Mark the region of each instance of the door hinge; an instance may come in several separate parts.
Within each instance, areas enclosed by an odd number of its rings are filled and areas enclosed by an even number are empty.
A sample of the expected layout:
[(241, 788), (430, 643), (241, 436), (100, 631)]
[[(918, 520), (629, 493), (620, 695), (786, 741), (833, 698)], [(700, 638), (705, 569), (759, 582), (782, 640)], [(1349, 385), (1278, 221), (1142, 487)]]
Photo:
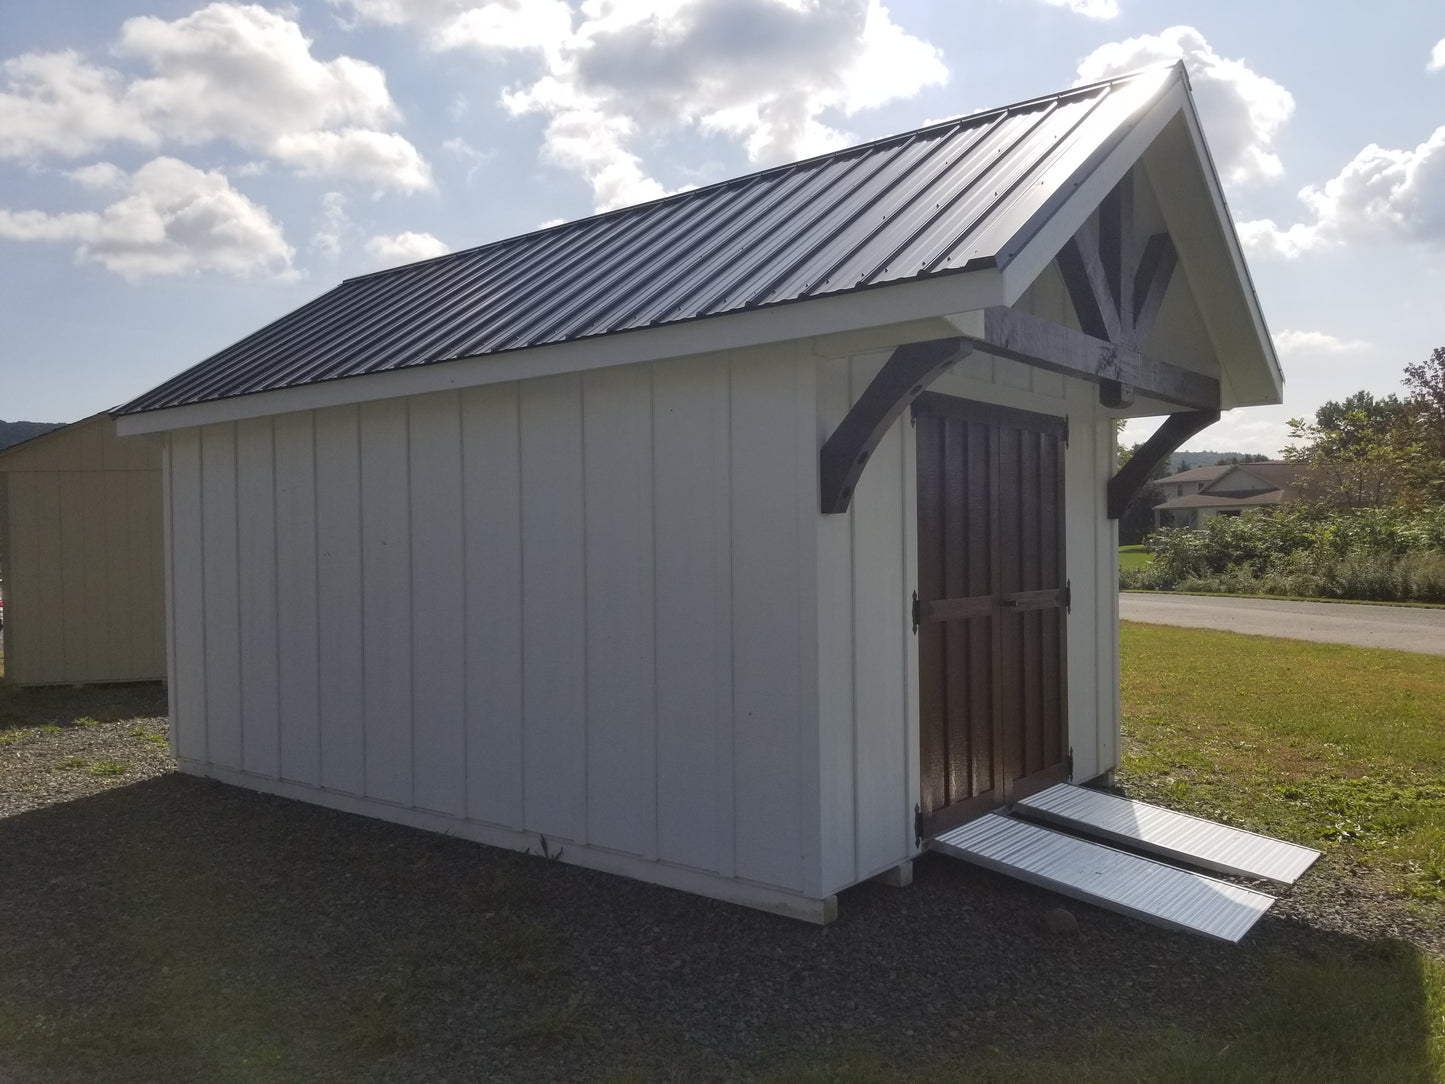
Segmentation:
[(1072, 782), (1074, 775), (1074, 753), (1072, 747), (1069, 747), (1066, 758), (1066, 762), (1067, 780)]
[(916, 804), (914, 812), (915, 847), (920, 847), (923, 839), (924, 823), (924, 817), (920, 806)]
[(921, 615), (921, 603), (916, 589), (912, 594), (911, 612), (912, 632), (916, 635), (920, 627)]
[(1068, 448), (1070, 440), (1070, 420), (1068, 415), (1064, 416), (1063, 432), (1062, 436), (1064, 446)]
[(1063, 589), (1063, 603), (1066, 614), (1071, 613), (1072, 601), (1071, 580), (1066, 582)]

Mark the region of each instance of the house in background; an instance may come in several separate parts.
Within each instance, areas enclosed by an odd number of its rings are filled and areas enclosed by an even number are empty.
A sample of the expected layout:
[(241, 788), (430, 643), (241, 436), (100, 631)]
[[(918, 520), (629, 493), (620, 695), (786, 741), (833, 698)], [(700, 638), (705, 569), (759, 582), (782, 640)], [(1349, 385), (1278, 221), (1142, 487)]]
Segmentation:
[[(1228, 408), (1281, 401), (1282, 378), (1202, 136), (1182, 66), (1105, 81), (345, 283), (121, 408), (120, 432), (158, 434), (164, 450), (172, 742), (182, 769), (248, 787), (522, 850), (544, 838), (567, 861), (819, 922), (835, 915), (837, 892), (875, 875), (906, 884), (912, 858), (937, 835), (1062, 781), (1105, 777), (1120, 763), (1116, 516), (1155, 465)], [(1167, 421), (1125, 468), (1114, 473), (1116, 418), (1164, 415)]]
[(160, 446), (152, 440), (117, 438), (114, 418), (102, 413), (0, 450), (0, 572), (4, 578), (4, 681), (11, 685), (39, 685), (162, 680), (166, 675), (161, 458)]
[(1308, 495), (1307, 468), (1299, 464), (1274, 461), (1268, 462), (1200, 467), (1162, 478), (1154, 483), (1168, 497), (1153, 509), (1156, 527), (1176, 527), (1197, 529), (1217, 515), (1237, 515), (1249, 509), (1275, 507)]

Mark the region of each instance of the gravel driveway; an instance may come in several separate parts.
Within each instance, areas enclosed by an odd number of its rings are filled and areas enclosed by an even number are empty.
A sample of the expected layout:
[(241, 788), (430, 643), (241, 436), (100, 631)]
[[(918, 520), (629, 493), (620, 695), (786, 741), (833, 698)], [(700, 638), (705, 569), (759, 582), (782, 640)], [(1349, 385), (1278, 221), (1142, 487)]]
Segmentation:
[[(1445, 955), (1439, 922), (1391, 900), (1369, 875), (1337, 865), (1329, 853), (1239, 947), (1213, 943), (1072, 903), (1077, 933), (1048, 934), (1042, 916), (1062, 902), (1049, 894), (940, 857), (924, 857), (910, 889), (865, 884), (842, 894), (839, 921), (821, 928), (569, 866), (177, 775), (151, 736), (160, 719), (11, 733), (0, 755), (0, 1081), (117, 1080), (733, 1080), (792, 1063), (865, 1051), (882, 1065), (966, 1064), (971, 1051), (1052, 1048), (1106, 1032), (1128, 1035), (1175, 1027), (1225, 1031), (1261, 996), (1272, 961), (1284, 957), (1377, 958), (1381, 936)], [(6, 1048), (77, 1068), (72, 1076), (5, 1064)], [(268, 1037), (259, 1052), (245, 1035)]]

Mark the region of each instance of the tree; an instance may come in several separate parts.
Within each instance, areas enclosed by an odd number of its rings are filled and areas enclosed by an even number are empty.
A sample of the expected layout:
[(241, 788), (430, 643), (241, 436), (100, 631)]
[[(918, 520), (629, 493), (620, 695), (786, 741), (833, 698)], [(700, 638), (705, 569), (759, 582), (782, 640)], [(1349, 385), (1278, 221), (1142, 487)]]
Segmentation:
[(1416, 503), (1428, 472), (1428, 456), (1422, 443), (1416, 409), (1392, 395), (1379, 399), (1363, 389), (1340, 402), (1329, 401), (1317, 410), (1313, 422), (1292, 418), (1289, 435), (1300, 444), (1283, 450), (1285, 460), (1299, 464), (1311, 496), (1325, 503), (1349, 507), (1380, 507), (1400, 503)]
[(1427, 499), (1436, 502), (1445, 502), (1445, 347), (1436, 347), (1425, 361), (1406, 365), (1402, 382), (1409, 391), (1407, 404), (1413, 413), (1418, 438), (1427, 465), (1421, 482)]
[(1245, 454), (1224, 456), (1217, 458), (1215, 466), (1221, 466), (1270, 462), (1269, 456), (1257, 453), (1247, 453)]
[[(1121, 545), (1140, 544), (1153, 527), (1153, 507), (1166, 498), (1163, 490), (1156, 484), (1159, 479), (1171, 473), (1169, 457), (1165, 456), (1154, 468), (1126, 507), (1119, 520), (1119, 540)], [(1142, 443), (1136, 443), (1128, 448), (1120, 448), (1118, 454), (1118, 466), (1123, 467), (1142, 447)]]

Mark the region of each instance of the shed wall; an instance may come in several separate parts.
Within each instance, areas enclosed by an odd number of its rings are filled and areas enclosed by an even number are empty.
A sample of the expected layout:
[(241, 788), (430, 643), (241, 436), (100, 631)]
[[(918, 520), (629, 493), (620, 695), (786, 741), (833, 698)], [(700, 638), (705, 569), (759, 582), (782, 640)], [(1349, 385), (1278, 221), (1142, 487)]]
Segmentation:
[(633, 366), (176, 431), (168, 439), (176, 748), (185, 768), (407, 821), (495, 827), (568, 848), (743, 881), (817, 899), (817, 778), (802, 768), (816, 753), (816, 471), (814, 358), (781, 349)]
[[(847, 515), (818, 517), (820, 802), (824, 891), (833, 892), (904, 862), (914, 855), (913, 810), (919, 796), (919, 771), (916, 638), (911, 631), (911, 596), (917, 582), (916, 444), (908, 415), (898, 419), (870, 458)], [(1066, 561), (1074, 602), (1067, 621), (1069, 742), (1074, 751), (1076, 780), (1089, 779), (1117, 765), (1117, 545), (1103, 503), (1113, 455), (1113, 425), (1092, 384), (976, 353), (937, 379), (931, 391), (1070, 419), (1070, 439), (1065, 455)], [(818, 361), (819, 444), (856, 401), (889, 354), (883, 352)], [(1050, 296), (1044, 282), (1041, 308)]]
[(5, 590), (5, 682), (20, 685), (160, 680), (166, 675), (160, 449), (148, 439), (117, 439), (112, 419), (100, 415), (7, 450), (0, 458), (0, 561)]

